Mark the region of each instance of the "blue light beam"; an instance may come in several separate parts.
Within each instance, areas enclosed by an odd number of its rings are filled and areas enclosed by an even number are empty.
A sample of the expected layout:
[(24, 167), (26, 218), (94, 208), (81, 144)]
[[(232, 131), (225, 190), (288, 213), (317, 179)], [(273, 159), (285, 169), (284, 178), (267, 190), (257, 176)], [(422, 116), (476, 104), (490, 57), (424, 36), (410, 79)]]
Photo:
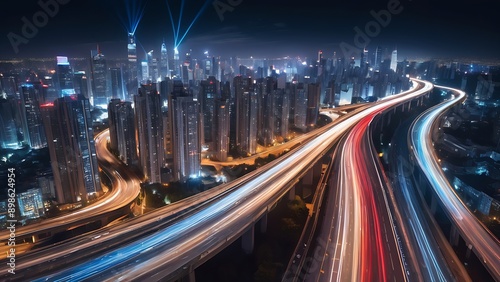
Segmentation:
[(174, 46), (175, 46), (177, 42), (175, 40), (177, 37), (177, 35), (174, 22), (173, 17), (169, 3), (168, 3), (169, 1), (167, 0), (166, 2), (168, 10), (171, 23), (174, 37)]
[(125, 0), (125, 8), (128, 21), (127, 30), (127, 32), (131, 34), (135, 34), (139, 24), (143, 17), (147, 3), (142, 4), (141, 1), (133, 0)]
[(194, 24), (201, 15), (206, 9), (210, 3), (210, 1), (205, 1), (205, 3), (199, 11), (191, 23), (188, 27), (184, 34), (178, 42), (176, 40), (176, 44), (175, 47), (178, 47), (182, 42)]
[(184, 8), (185, 0), (182, 0), (181, 3), (180, 13), (178, 21), (177, 30), (177, 32), (175, 36), (176, 36), (175, 39), (176, 46), (178, 45), (177, 42), (178, 42), (178, 38), (180, 31), (180, 27), (182, 19), (183, 12)]

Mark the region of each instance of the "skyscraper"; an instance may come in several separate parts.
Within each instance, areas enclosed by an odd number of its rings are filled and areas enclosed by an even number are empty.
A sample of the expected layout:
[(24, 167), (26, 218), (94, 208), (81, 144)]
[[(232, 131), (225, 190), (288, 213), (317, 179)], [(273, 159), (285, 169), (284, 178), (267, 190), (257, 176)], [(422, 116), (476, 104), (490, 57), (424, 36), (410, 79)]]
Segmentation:
[(73, 82), (73, 72), (67, 57), (61, 56), (57, 56), (57, 64), (56, 75), (58, 83), (59, 97), (67, 96), (75, 94)]
[(166, 76), (170, 77), (168, 52), (165, 41), (164, 40), (161, 46), (160, 63), (160, 72), (161, 80), (165, 79)]
[(146, 85), (140, 85), (139, 94), (134, 96), (135, 107), (136, 125), (139, 154), (139, 163), (145, 177), (149, 183), (161, 183), (161, 169), (164, 163), (165, 155), (163, 139), (163, 128), (160, 97), (157, 91), (155, 83)]
[(258, 95), (254, 90), (254, 85), (250, 77), (246, 77), (238, 76), (234, 78), (233, 88), (235, 92), (236, 114), (236, 145), (241, 153), (252, 155), (256, 153), (257, 143), (258, 105)]
[[(75, 89), (76, 94), (82, 94), (85, 98), (89, 99), (88, 80), (85, 72), (83, 71), (77, 71), (74, 73)], [(51, 102), (54, 100), (50, 101)]]
[(214, 125), (215, 107), (215, 100), (220, 97), (220, 86), (219, 81), (216, 80), (214, 76), (211, 76), (206, 80), (201, 81), (200, 86), (200, 91), (199, 96), (201, 100), (202, 119), (203, 131), (203, 138), (204, 136), (203, 144), (209, 144), (213, 141), (215, 133), (213, 129)]
[(129, 32), (127, 48), (128, 52), (128, 57), (127, 80), (127, 99), (133, 97), (138, 90), (138, 65), (136, 45), (135, 35)]
[(108, 102), (107, 91), (108, 93), (107, 72), (107, 67), (106, 60), (104, 56), (100, 50), (98, 46), (96, 50), (92, 50), (91, 53), (90, 66), (91, 64), (91, 85), (93, 101), (93, 106), (100, 106), (105, 108)]
[(275, 112), (274, 110), (275, 118), (275, 122), (274, 131), (275, 135), (280, 137), (285, 140), (288, 136), (289, 124), (289, 93), (283, 89), (278, 89), (274, 97), (275, 101)]
[(293, 90), (295, 94), (294, 113), (294, 126), (298, 129), (304, 131), (307, 129), (307, 124), (306, 120), (308, 100), (307, 99), (307, 86), (302, 83), (297, 84), (292, 84)]
[(179, 181), (184, 182), (190, 178), (196, 178), (200, 176), (201, 150), (200, 137), (199, 139), (200, 123), (199, 106), (197, 101), (189, 90), (184, 89), (181, 81), (176, 80), (174, 83), (174, 90), (171, 97), (171, 109), (169, 108), (171, 119), (172, 132), (173, 154), (174, 161), (173, 174), (174, 179)]
[(41, 106), (42, 116), (47, 136), (51, 162), (56, 190), (56, 198), (59, 203), (73, 203), (81, 201), (85, 201), (101, 192), (100, 178), (97, 163), (90, 110), (90, 101), (81, 95), (64, 96), (58, 99), (52, 104), (46, 104)]
[(18, 131), (15, 120), (14, 102), (13, 98), (10, 97), (6, 99), (0, 97), (0, 147), (6, 149), (19, 149), (22, 140), (19, 141), (17, 131)]
[(154, 56), (154, 51), (152, 50), (146, 54), (148, 70), (148, 77), (147, 79), (153, 81), (151, 82), (155, 83), (157, 82), (158, 74), (158, 64), (157, 60)]
[(124, 102), (117, 99), (112, 99), (108, 106), (108, 118), (110, 133), (110, 148), (118, 153), (119, 159), (124, 163), (128, 165), (137, 165), (138, 160), (137, 151), (137, 146), (135, 132), (135, 126), (134, 111), (131, 102)]
[(220, 98), (215, 100), (215, 106), (214, 133), (214, 144), (213, 149), (214, 155), (216, 160), (221, 161), (226, 161), (229, 148), (229, 129), (230, 125), (229, 114), (229, 101), (223, 98)]
[(141, 83), (143, 84), (147, 84), (152, 83), (151, 79), (150, 78), (149, 71), (149, 67), (147, 59), (141, 62), (141, 75), (142, 73), (141, 79)]
[(379, 46), (377, 46), (374, 52), (373, 61), (373, 66), (375, 70), (379, 70), (382, 60), (382, 48)]
[(275, 129), (275, 94), (277, 87), (277, 80), (273, 77), (266, 77), (268, 78), (258, 80), (256, 86), (256, 91), (259, 96), (261, 103), (259, 109), (260, 109), (258, 127), (258, 138), (260, 143), (264, 146), (268, 146), (272, 145), (275, 141), (275, 135), (274, 137)]
[(392, 53), (391, 58), (390, 69), (394, 71), (395, 73), (397, 70), (397, 50), (394, 50)]
[(173, 77), (174, 75), (178, 78), (180, 78), (181, 71), (180, 70), (181, 64), (180, 66), (180, 61), (179, 52), (177, 47), (175, 47), (174, 50), (174, 62)]
[(118, 68), (110, 68), (109, 72), (110, 72), (111, 99), (116, 99), (125, 100), (126, 98), (124, 86), (123, 76), (123, 72), (121, 67), (116, 67)]
[(23, 84), (21, 87), (21, 99), (23, 114), (25, 118), (27, 130), (24, 132), (25, 136), (25, 140), (29, 143), (30, 147), (34, 149), (38, 149), (43, 148), (47, 146), (47, 140), (46, 138), (40, 111), (39, 102), (37, 98), (37, 94), (38, 90), (34, 88), (33, 84)]
[(307, 94), (307, 108), (306, 123), (308, 127), (309, 128), (313, 128), (316, 124), (318, 118), (319, 112), (320, 102), (321, 86), (317, 83), (312, 83), (314, 84), (309, 84), (307, 85), (308, 89)]

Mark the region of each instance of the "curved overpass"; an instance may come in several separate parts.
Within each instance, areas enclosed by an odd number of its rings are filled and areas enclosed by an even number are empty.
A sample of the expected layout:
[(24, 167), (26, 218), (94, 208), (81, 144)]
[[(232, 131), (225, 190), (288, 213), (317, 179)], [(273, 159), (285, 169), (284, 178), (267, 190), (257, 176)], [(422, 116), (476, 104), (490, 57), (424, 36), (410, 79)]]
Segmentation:
[(459, 104), (465, 100), (466, 95), (463, 91), (447, 87), (437, 86), (438, 87), (455, 93), (453, 99), (442, 103), (424, 112), (412, 125), (410, 130), (409, 145), (423, 174), (437, 196), (445, 212), (464, 240), (469, 245), (491, 275), (496, 281), (500, 281), (500, 243), (479, 221), (466, 207), (454, 190), (441, 168), (435, 151), (431, 133), (439, 120), (446, 112), (450, 108)]
[[(136, 198), (140, 191), (140, 187), (138, 178), (130, 175), (119, 160), (107, 150), (106, 146), (109, 135), (109, 129), (99, 134), (95, 137), (96, 150), (99, 166), (111, 177), (117, 179), (113, 184), (113, 189), (100, 200), (90, 205), (65, 215), (47, 219), (40, 222), (24, 226), (16, 227), (16, 240), (29, 239), (34, 242), (38, 241), (38, 235), (45, 235), (47, 238), (58, 232), (60, 232), (96, 221), (100, 221), (114, 215), (125, 214), (130, 205)], [(9, 235), (7, 231), (2, 231), (0, 237), (1, 241), (7, 240)]]
[(349, 132), (338, 147), (335, 166), (338, 173), (334, 174), (330, 184), (332, 186), (326, 198), (332, 202), (326, 206), (325, 216), (316, 236), (316, 242), (327, 242), (320, 250), (322, 260), (316, 271), (310, 271), (305, 279), (309, 281), (406, 281), (408, 274), (398, 242), (398, 237), (393, 220), (393, 215), (388, 203), (389, 199), (384, 190), (385, 180), (379, 169), (378, 159), (375, 159), (370, 128), (372, 122), (378, 115), (399, 105), (428, 94), (433, 88), (432, 83), (415, 80), (420, 85), (404, 97), (384, 99), (384, 103), (379, 104), (366, 111), (364, 116)]

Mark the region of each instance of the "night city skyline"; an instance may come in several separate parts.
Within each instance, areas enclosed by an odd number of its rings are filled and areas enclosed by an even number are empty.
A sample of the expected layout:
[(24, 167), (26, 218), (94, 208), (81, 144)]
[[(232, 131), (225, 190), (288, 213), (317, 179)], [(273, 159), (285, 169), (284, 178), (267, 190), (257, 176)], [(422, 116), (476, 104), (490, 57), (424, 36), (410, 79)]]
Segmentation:
[[(389, 1), (340, 1), (328, 2), (314, 0), (305, 4), (301, 2), (277, 1), (269, 4), (264, 1), (235, 1), (236, 7), (224, 6), (224, 1), (208, 3), (184, 40), (181, 47), (184, 51), (189, 48), (201, 53), (208, 49), (213, 55), (258, 57), (313, 56), (316, 50), (321, 49), (326, 53), (341, 52), (340, 43), (352, 44), (356, 35), (355, 26), (364, 30), (367, 23), (374, 19), (370, 12), (386, 9)], [(498, 21), (493, 8), (493, 1), (477, 1), (473, 4), (451, 3), (444, 1), (398, 1), (401, 12), (393, 16), (387, 27), (381, 27), (379, 35), (371, 37), (366, 47), (371, 50), (380, 44), (390, 49), (398, 47), (403, 57), (414, 58), (445, 58), (450, 59), (473, 58), (487, 60), (499, 60), (500, 38), (498, 34)], [(8, 40), (2, 40), (0, 51), (2, 59), (14, 57), (51, 57), (62, 54), (71, 57), (85, 57), (88, 49), (100, 43), (110, 58), (121, 57), (125, 51), (118, 47), (124, 42), (125, 27), (128, 23), (126, 7), (132, 6), (126, 1), (85, 1), (72, 0), (61, 6), (57, 14), (48, 21), (28, 43), (19, 45), (19, 53), (15, 54)], [(162, 1), (138, 1), (136, 5), (144, 7), (144, 15), (137, 28), (137, 37), (145, 51), (158, 50), (162, 40), (166, 41), (169, 49), (173, 49), (173, 34), (166, 3)], [(29, 19), (42, 8), (34, 1), (32, 3), (20, 2), (9, 2), (3, 10), (1, 32), (6, 38), (9, 31), (21, 35), (22, 17)], [(186, 30), (198, 12), (202, 9), (203, 3), (186, 2), (180, 27), (181, 34)], [(180, 1), (169, 3), (176, 26), (180, 10)], [(234, 52), (229, 46), (237, 46), (238, 53)], [(218, 8), (223, 20), (219, 17)]]
[(482, 0), (468, 3), (424, 0), (355, 0), (351, 1), (177, 0), (25, 0), (0, 4), (0, 145), (0, 281), (167, 281), (171, 282), (426, 281), (500, 281), (500, 37), (498, 9), (494, 1)]

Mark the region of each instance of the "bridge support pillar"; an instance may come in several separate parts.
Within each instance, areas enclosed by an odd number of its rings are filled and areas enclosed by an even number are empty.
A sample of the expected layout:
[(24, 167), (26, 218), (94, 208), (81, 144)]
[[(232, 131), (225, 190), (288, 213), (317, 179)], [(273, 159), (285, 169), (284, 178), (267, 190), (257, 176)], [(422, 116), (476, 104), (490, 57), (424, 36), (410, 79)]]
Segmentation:
[(457, 228), (453, 225), (452, 226), (450, 232), (450, 236), (449, 241), (450, 239), (450, 244), (453, 246), (458, 246), (459, 240), (459, 232)]
[(267, 231), (268, 220), (268, 216), (266, 212), (261, 218), (260, 221), (260, 232), (262, 233), (266, 233)]
[(308, 171), (304, 176), (302, 179), (302, 184), (307, 185), (312, 185), (313, 183), (313, 179), (314, 173), (313, 175), (314, 165), (313, 168)]
[(252, 225), (242, 236), (242, 248), (245, 254), (252, 254), (254, 247), (254, 233), (255, 225)]
[(295, 191), (296, 189), (294, 185), (289, 191), (288, 196), (289, 194), (289, 200), (293, 200), (295, 199), (296, 191)]
[(193, 270), (188, 273), (190, 274), (188, 274), (182, 278), (177, 281), (179, 282), (194, 282), (196, 281), (195, 276), (195, 271)]

